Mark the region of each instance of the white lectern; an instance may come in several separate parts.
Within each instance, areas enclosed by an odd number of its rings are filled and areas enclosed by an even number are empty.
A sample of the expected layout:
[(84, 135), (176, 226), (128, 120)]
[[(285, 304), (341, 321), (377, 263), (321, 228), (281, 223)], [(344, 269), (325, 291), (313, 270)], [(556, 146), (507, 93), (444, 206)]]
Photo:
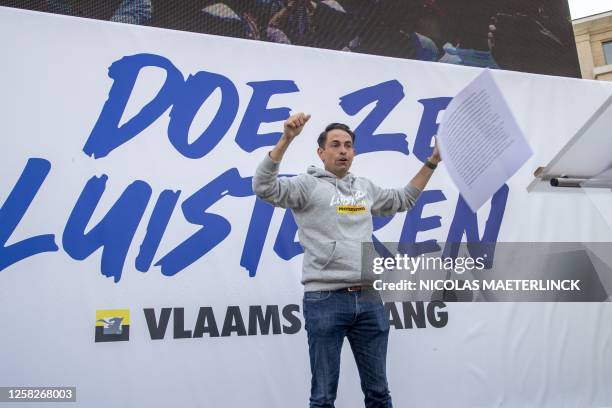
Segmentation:
[(527, 188), (528, 192), (547, 191), (569, 191), (565, 187), (594, 188), (612, 189), (612, 96), (610, 96), (603, 105), (599, 108), (576, 134), (560, 151), (547, 166), (538, 168), (534, 174), (536, 178)]

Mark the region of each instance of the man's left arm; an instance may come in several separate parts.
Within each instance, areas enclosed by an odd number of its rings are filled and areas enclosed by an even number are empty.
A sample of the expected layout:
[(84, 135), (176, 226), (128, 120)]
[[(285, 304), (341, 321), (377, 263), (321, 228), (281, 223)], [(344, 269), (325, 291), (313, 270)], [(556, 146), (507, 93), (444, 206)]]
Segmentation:
[(428, 157), (425, 163), (413, 178), (410, 182), (410, 184), (422, 192), (424, 190), (434, 171), (441, 160), (440, 154), (438, 148), (436, 144), (430, 157)]

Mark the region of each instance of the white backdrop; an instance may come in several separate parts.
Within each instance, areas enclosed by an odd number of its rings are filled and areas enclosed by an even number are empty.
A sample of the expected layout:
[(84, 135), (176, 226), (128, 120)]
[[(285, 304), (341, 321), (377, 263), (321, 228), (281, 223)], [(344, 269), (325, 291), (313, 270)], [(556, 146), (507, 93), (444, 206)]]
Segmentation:
[[(228, 310), (238, 305), (248, 330), (249, 305), (299, 305), (288, 318), (280, 314), (280, 324), (289, 327), (301, 318), (300, 254), (284, 261), (273, 249), (285, 211), (274, 210), (254, 277), (240, 263), (255, 202), (253, 193), (223, 194), (205, 211), (223, 217), (232, 229), (212, 250), (169, 277), (155, 263), (203, 227), (186, 219), (181, 206), (193, 194), (233, 167), (244, 178), (250, 177), (269, 146), (247, 152), (234, 140), (254, 90), (249, 81), (292, 80), (300, 91), (271, 96), (267, 108), (283, 107), (313, 113), (312, 121), (288, 151), (280, 172), (293, 175), (316, 163), (315, 137), (328, 122), (339, 121), (357, 127), (374, 108), (373, 102), (352, 116), (342, 110), (339, 97), (394, 79), (403, 89), (404, 96), (382, 122), (374, 133), (405, 133), (410, 153), (376, 151), (357, 156), (352, 171), (387, 186), (403, 186), (422, 164), (412, 152), (424, 109), (419, 100), (453, 96), (481, 71), (477, 69), (255, 42), (0, 8), (0, 113), (0, 201), (4, 207), (0, 221), (4, 247), (41, 234), (52, 234), (58, 249), (10, 261), (16, 252), (0, 251), (0, 386), (77, 386), (77, 403), (65, 406), (296, 407), (307, 405), (310, 377), (305, 333), (238, 336), (236, 329), (227, 336), (174, 339), (176, 311), (171, 315), (164, 338), (152, 341), (143, 310), (152, 307), (158, 320), (162, 308), (184, 308), (184, 329), (193, 331), (200, 307), (212, 307), (220, 333)], [(448, 317), (445, 326), (391, 330), (388, 365), (391, 392), (396, 407), (612, 407), (612, 307), (608, 304), (488, 304), (449, 304), (434, 310)], [(508, 183), (509, 192), (497, 240), (501, 242), (534, 241), (612, 241), (612, 227), (586, 194), (526, 193), (535, 167), (545, 165), (611, 93), (611, 84), (498, 71), (493, 74), (534, 150), (534, 156)], [(236, 89), (239, 101), (235, 117), (219, 143), (202, 158), (186, 158), (168, 139), (169, 109), (132, 139), (99, 159), (86, 155), (83, 150), (114, 85), (108, 68), (123, 57), (147, 53), (166, 58), (186, 78), (201, 71), (225, 76)], [(101, 273), (101, 249), (78, 261), (79, 239), (66, 249), (65, 226), (88, 180), (107, 175), (106, 187), (85, 231), (92, 229), (107, 213), (127, 187), (138, 179), (150, 186), (151, 194), (128, 251), (120, 276), (108, 277)], [(456, 212), (458, 194), (441, 165), (427, 189), (441, 191), (446, 199), (424, 205), (421, 217), (439, 217), (438, 227), (417, 233), (417, 241), (433, 239), (444, 243)], [(181, 191), (149, 270), (141, 273), (135, 265), (156, 200), (163, 190)], [(9, 225), (15, 217), (6, 204), (25, 201), (23, 190), (13, 190), (29, 159), (39, 158), (50, 162), (50, 170), (16, 228)], [(167, 77), (161, 68), (144, 67), (138, 77), (120, 124), (124, 124), (154, 98)], [(130, 341), (94, 342), (97, 309), (130, 309)], [(360, 407), (362, 399), (355, 363), (347, 346), (343, 355), (337, 407)], [(188, 135), (193, 143), (219, 110), (221, 94), (218, 88), (197, 112)], [(406, 216), (401, 213), (374, 234), (382, 241), (398, 241)], [(134, 214), (100, 234), (116, 243)], [(282, 120), (261, 124), (259, 134), (280, 131)], [(487, 204), (477, 212), (481, 237), (491, 206)], [(204, 237), (197, 246), (220, 230), (204, 226)], [(117, 109), (115, 98), (107, 103)]]

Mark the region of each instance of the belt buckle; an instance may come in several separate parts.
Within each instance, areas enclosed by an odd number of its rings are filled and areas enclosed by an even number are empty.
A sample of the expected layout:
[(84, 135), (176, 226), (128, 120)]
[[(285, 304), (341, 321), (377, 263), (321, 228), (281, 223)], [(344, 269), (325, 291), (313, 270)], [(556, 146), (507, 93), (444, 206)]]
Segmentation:
[(349, 292), (356, 292), (361, 291), (361, 286), (354, 286), (352, 287), (348, 287), (347, 290)]

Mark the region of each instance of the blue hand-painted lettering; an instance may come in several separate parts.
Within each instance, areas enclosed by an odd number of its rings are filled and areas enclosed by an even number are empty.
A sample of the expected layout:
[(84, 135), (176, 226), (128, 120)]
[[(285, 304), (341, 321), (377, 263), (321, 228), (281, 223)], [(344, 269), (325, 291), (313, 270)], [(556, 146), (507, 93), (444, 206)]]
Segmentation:
[(33, 158), (28, 160), (25, 168), (15, 186), (0, 209), (0, 271), (17, 262), (39, 253), (57, 251), (58, 247), (55, 242), (54, 235), (48, 234), (32, 237), (8, 246), (4, 246), (25, 214), (27, 210), (50, 171), (51, 165), (49, 161), (38, 158)]
[(437, 123), (438, 114), (446, 108), (452, 99), (447, 97), (439, 97), (441, 98), (422, 99), (417, 101), (423, 105), (423, 112), (414, 145), (413, 152), (416, 157), (422, 162), (424, 163), (432, 153), (432, 137), (437, 134), (438, 128), (438, 121)]
[(290, 114), (290, 107), (267, 108), (268, 101), (272, 95), (298, 92), (299, 90), (294, 81), (280, 80), (271, 80), (273, 81), (253, 82), (246, 83), (253, 88), (253, 94), (247, 107), (242, 121), (237, 133), (235, 140), (238, 145), (246, 152), (251, 152), (260, 147), (275, 145), (282, 134), (281, 132), (274, 132), (266, 134), (258, 134), (258, 130), (261, 123), (270, 123), (286, 120)]
[[(182, 92), (176, 94), (176, 98), (170, 112), (170, 120), (168, 128), (168, 138), (177, 151), (187, 158), (196, 159), (202, 158), (212, 150), (221, 140), (232, 124), (238, 110), (239, 102), (238, 92), (231, 80), (224, 76), (207, 72), (201, 71), (187, 79)], [(220, 89), (221, 97), (221, 103), (211, 123), (193, 143), (188, 142), (189, 131), (195, 116), (204, 102), (209, 98), (216, 89)]]
[(62, 239), (62, 245), (67, 254), (77, 260), (84, 260), (99, 248), (103, 247), (101, 266), (101, 271), (104, 276), (112, 277), (116, 283), (120, 280), (126, 255), (151, 195), (151, 188), (146, 182), (137, 180), (128, 186), (120, 197), (100, 222), (87, 233), (85, 231), (106, 187), (107, 175), (99, 177), (92, 177), (87, 183), (69, 217), (65, 227)]
[[(109, 67), (109, 77), (113, 80), (108, 97), (83, 148), (83, 152), (94, 159), (103, 158), (137, 136), (169, 110), (168, 140), (177, 152), (189, 159), (201, 159), (214, 149), (233, 125), (239, 110), (238, 87), (226, 76), (204, 71), (197, 72), (184, 80), (183, 74), (165, 57), (149, 54), (140, 54), (121, 58)], [(134, 265), (138, 271), (147, 272), (152, 264), (159, 266), (164, 276), (173, 276), (193, 264), (226, 239), (233, 226), (226, 218), (209, 209), (225, 197), (252, 197), (251, 178), (241, 176), (236, 168), (230, 168), (185, 199), (179, 207), (186, 221), (200, 228), (162, 256), (157, 254), (182, 192), (167, 189), (160, 193), (153, 207)], [(137, 180), (130, 184), (96, 225), (89, 225), (105, 190), (108, 176), (91, 177), (86, 183), (67, 220), (62, 237), (63, 250), (73, 259), (83, 260), (102, 247), (101, 273), (117, 282), (121, 279), (127, 256), (153, 192), (148, 182)], [(18, 226), (51, 170), (51, 164), (45, 159), (31, 158), (0, 209), (0, 271), (38, 253), (58, 251), (54, 234), (37, 235), (7, 246), (7, 242)], [(355, 116), (373, 102), (375, 106), (356, 127), (358, 152), (395, 151), (409, 155), (408, 137), (405, 133), (375, 134), (377, 129), (404, 98), (403, 86), (395, 79), (352, 92), (340, 98), (339, 105), (348, 116)], [(254, 89), (235, 137), (236, 144), (244, 151), (250, 153), (261, 147), (274, 145), (280, 136), (280, 132), (259, 134), (260, 124), (280, 122), (289, 117), (290, 107), (268, 108), (272, 95), (298, 93), (298, 86), (289, 79), (246, 83)], [(456, 257), (457, 245), (465, 237), (473, 257), (488, 253), (488, 261), (492, 263), (494, 246), (500, 230), (509, 190), (505, 185), (492, 198), (490, 211), (482, 238), (478, 234), (477, 217), (459, 196), (443, 253)], [(256, 275), (275, 208), (255, 198), (239, 264), (252, 276)], [(406, 216), (399, 241), (418, 245), (419, 253), (440, 250), (436, 240), (418, 241), (418, 233), (440, 228), (442, 224), (440, 216), (422, 217), (424, 206), (447, 200), (441, 190), (424, 191), (416, 205)], [(422, 162), (431, 154), (431, 142), (438, 129), (438, 114), (446, 108), (452, 98), (439, 97), (417, 101), (424, 107), (415, 140), (413, 154)], [(148, 67), (160, 69), (166, 73), (165, 81), (155, 96), (139, 112), (119, 126), (141, 70)], [(286, 209), (272, 249), (282, 260), (290, 260), (304, 251), (296, 239), (297, 226), (290, 210)], [(211, 122), (191, 143), (188, 136), (195, 117), (205, 103), (217, 89), (222, 97)], [(374, 217), (374, 232), (383, 228), (394, 217)], [(381, 244), (373, 234), (374, 244)]]
[(384, 134), (374, 134), (377, 128), (404, 97), (404, 93), (402, 85), (396, 80), (392, 80), (356, 91), (340, 98), (340, 105), (346, 114), (354, 116), (371, 103), (376, 102), (373, 109), (359, 125), (355, 129), (356, 140), (355, 143), (355, 148), (358, 154), (363, 153), (379, 151), (397, 151), (409, 155), (408, 143), (406, 135), (402, 133)]

